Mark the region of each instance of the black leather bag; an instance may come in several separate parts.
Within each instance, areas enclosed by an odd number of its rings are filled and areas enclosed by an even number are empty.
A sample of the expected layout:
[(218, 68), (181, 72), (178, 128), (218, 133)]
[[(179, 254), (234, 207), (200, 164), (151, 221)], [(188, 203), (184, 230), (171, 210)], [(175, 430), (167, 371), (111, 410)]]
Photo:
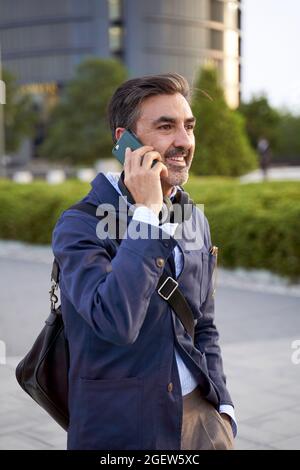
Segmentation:
[(61, 312), (61, 307), (56, 308), (52, 306), (50, 314), (45, 323), (45, 325), (30, 350), (16, 368), (16, 377), (19, 384), (42, 408), (46, 410), (55, 421), (66, 430), (68, 429), (69, 420), (68, 405), (68, 379), (69, 359), (68, 344), (65, 337), (64, 328)]
[[(69, 356), (68, 343), (65, 335), (61, 307), (54, 307), (58, 300), (55, 292), (59, 284), (59, 264), (54, 260), (51, 276), (52, 286), (50, 292), (51, 310), (43, 328), (31, 349), (17, 366), (16, 371), (16, 378), (21, 387), (62, 427), (67, 431), (69, 423), (68, 400), (68, 382)], [(194, 339), (194, 323), (193, 314), (185, 298), (178, 288), (178, 284), (164, 270), (157, 287), (157, 291), (162, 298), (168, 302), (181, 321), (190, 335)], [(71, 207), (96, 215), (96, 206), (86, 203), (79, 203)]]

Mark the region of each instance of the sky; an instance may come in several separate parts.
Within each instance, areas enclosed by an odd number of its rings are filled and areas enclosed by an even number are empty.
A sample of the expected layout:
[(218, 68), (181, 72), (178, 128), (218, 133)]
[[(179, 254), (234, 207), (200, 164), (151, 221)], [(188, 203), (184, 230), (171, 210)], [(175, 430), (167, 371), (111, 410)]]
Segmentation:
[(247, 101), (254, 95), (265, 92), (272, 106), (282, 109), (286, 108), (295, 113), (300, 114), (300, 0), (243, 0), (242, 29), (242, 100)]

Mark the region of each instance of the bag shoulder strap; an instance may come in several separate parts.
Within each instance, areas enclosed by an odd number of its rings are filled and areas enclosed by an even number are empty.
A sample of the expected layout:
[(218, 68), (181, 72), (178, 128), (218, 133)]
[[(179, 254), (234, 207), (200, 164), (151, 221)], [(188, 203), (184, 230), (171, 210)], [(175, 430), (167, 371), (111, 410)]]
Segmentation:
[[(157, 287), (157, 291), (160, 296), (169, 303), (172, 309), (179, 318), (188, 333), (194, 341), (194, 335), (195, 325), (193, 313), (185, 297), (179, 289), (177, 281), (175, 280), (164, 270), (159, 280)], [(96, 214), (97, 206), (91, 203), (85, 202), (80, 202), (70, 207), (69, 209), (75, 209), (80, 210), (100, 219), (103, 216), (97, 216)], [(57, 260), (54, 258), (52, 269), (51, 278), (57, 285), (59, 282), (59, 266)], [(120, 244), (120, 239), (115, 240)]]

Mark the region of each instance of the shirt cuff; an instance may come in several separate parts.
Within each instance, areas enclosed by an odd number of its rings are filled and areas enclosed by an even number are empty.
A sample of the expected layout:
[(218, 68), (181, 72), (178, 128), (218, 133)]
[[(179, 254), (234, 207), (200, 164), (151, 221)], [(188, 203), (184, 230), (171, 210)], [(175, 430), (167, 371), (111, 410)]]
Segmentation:
[(236, 437), (237, 433), (237, 424), (235, 416), (235, 412), (233, 406), (229, 405), (223, 405), (221, 404), (219, 408), (219, 412), (220, 414), (223, 413), (229, 415), (229, 416), (231, 419), (231, 424), (233, 432), (234, 437)]
[(152, 225), (159, 227), (159, 218), (153, 211), (153, 210), (145, 206), (139, 206), (135, 208), (132, 220), (135, 220), (139, 222), (143, 222)]

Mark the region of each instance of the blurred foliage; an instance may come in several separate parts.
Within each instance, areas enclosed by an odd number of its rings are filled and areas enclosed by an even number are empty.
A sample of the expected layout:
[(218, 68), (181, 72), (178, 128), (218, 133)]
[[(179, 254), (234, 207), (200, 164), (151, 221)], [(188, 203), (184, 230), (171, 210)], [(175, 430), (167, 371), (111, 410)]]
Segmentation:
[(278, 128), (278, 132), (276, 145), (274, 149), (274, 162), (278, 159), (285, 160), (290, 163), (295, 163), (300, 164), (300, 116), (295, 116), (290, 113), (282, 113), (280, 121)]
[(2, 78), (5, 83), (6, 89), (6, 103), (4, 106), (5, 141), (5, 152), (8, 154), (13, 153), (17, 151), (22, 141), (26, 137), (32, 137), (34, 134), (35, 125), (37, 120), (37, 115), (34, 109), (34, 104), (30, 95), (21, 93), (17, 84), (16, 78), (11, 73), (4, 69)]
[[(243, 185), (231, 178), (210, 177), (202, 178), (192, 176), (185, 187), (195, 202), (204, 205), (204, 211), (210, 223), (213, 244), (219, 246), (219, 263), (226, 267), (263, 268), (295, 280), (300, 279), (300, 186), (298, 182), (268, 182)], [(0, 185), (0, 238), (43, 244), (51, 242), (52, 231), (61, 212), (86, 195), (90, 188), (88, 184), (70, 180), (62, 184), (53, 186), (37, 181), (26, 185), (22, 185), (9, 181), (1, 180)]]
[(263, 96), (258, 96), (253, 98), (247, 103), (241, 103), (239, 110), (245, 118), (246, 122), (246, 128), (252, 147), (256, 149), (259, 138), (264, 136), (270, 143), (270, 147), (273, 155), (272, 160), (273, 163), (279, 162), (288, 164), (293, 163), (300, 165), (300, 116), (296, 116), (289, 112), (277, 110), (269, 104), (267, 97)]
[(192, 105), (193, 113), (198, 121), (195, 129), (196, 149), (192, 167), (194, 173), (200, 175), (213, 175), (236, 176), (249, 172), (257, 167), (257, 158), (255, 153), (251, 148), (245, 130), (243, 117), (236, 111), (231, 110), (226, 104), (223, 91), (218, 82), (218, 78), (216, 69), (212, 67), (204, 67), (201, 71), (193, 92)]
[(269, 105), (267, 97), (263, 96), (254, 97), (247, 103), (241, 103), (239, 109), (240, 113), (245, 117), (246, 123), (246, 130), (253, 148), (257, 149), (257, 144), (260, 138), (264, 138), (268, 140), (272, 149), (274, 149), (277, 143), (278, 133), (278, 128), (280, 121), (280, 113)]
[(127, 77), (127, 72), (121, 63), (113, 59), (105, 59), (91, 58), (79, 64), (75, 77), (68, 83), (61, 99), (51, 114), (46, 132), (46, 138), (40, 150), (42, 156), (51, 160), (58, 160), (64, 163), (80, 163), (91, 164), (102, 158), (111, 157), (112, 141), (106, 113), (108, 103), (115, 90)]
[(286, 276), (293, 280), (300, 280), (300, 183), (291, 181), (281, 182), (276, 181), (251, 184), (239, 184), (234, 180), (226, 178), (190, 178), (186, 188), (190, 193), (196, 203), (204, 204), (204, 211), (210, 223), (213, 243), (219, 247), (219, 260), (221, 265), (231, 268), (237, 267), (266, 269), (278, 274)]
[(0, 180), (0, 238), (5, 239), (21, 240), (25, 242), (42, 244), (50, 242), (52, 230), (61, 212), (85, 195), (89, 189), (89, 185), (75, 180), (68, 180), (67, 182), (53, 186), (47, 184), (43, 181), (36, 180), (32, 183), (28, 184), (20, 184), (7, 180)]

